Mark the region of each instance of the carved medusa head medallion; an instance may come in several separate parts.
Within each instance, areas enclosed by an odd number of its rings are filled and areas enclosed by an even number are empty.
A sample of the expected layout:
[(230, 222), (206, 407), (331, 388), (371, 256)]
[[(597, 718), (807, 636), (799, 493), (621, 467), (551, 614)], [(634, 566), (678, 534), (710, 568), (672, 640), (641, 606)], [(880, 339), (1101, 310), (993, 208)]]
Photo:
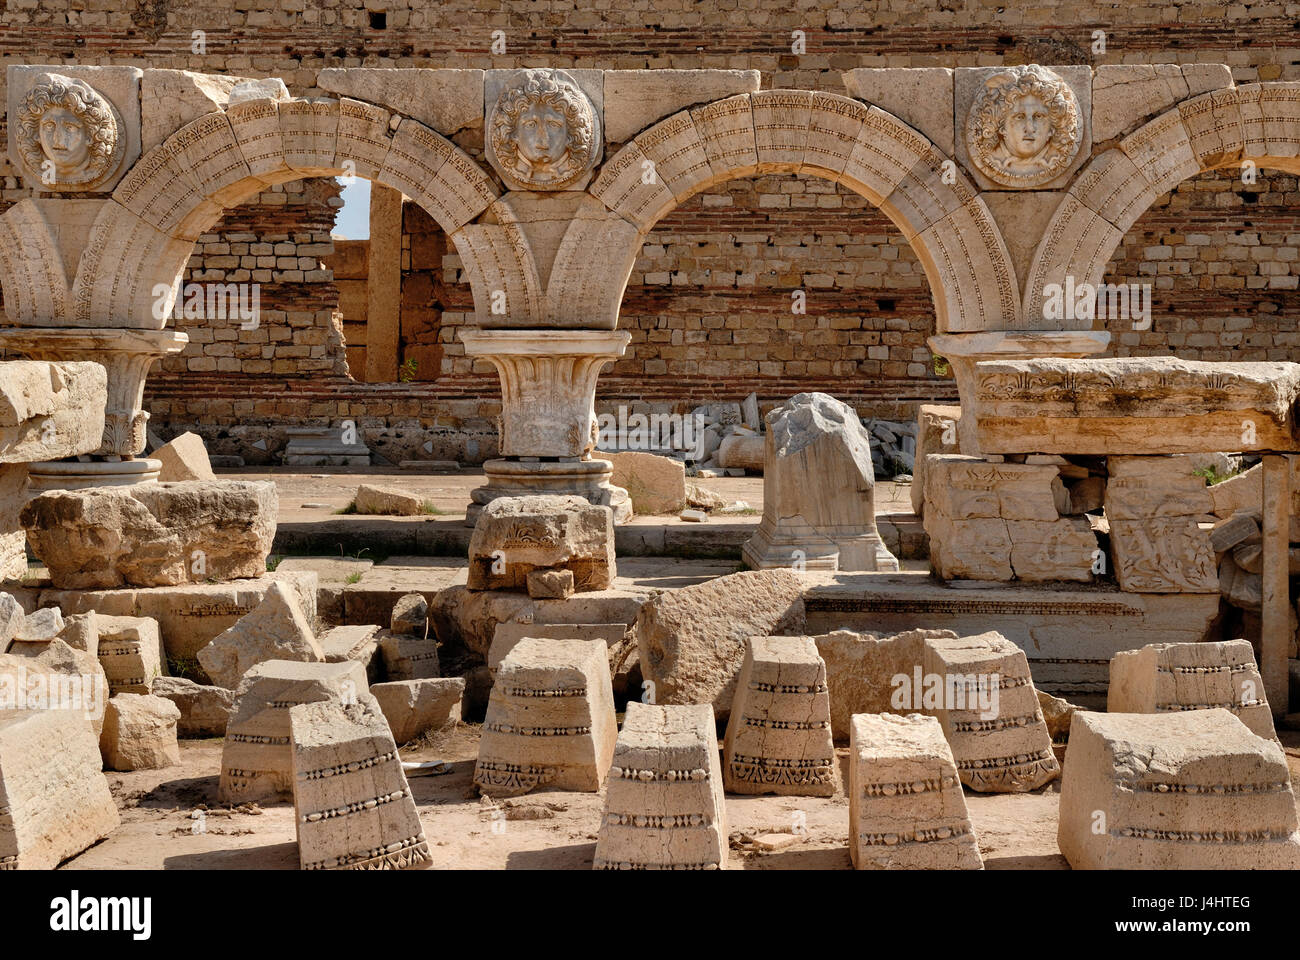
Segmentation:
[(992, 75), (977, 94), (968, 117), (966, 133), (969, 154), (975, 167), (988, 178), (1003, 186), (1018, 188), (1036, 187), (1052, 181), (1068, 169), (1077, 155), (1082, 137), (1078, 104), (1071, 88), (1059, 75), (1037, 64), (1010, 68)]
[(18, 152), (29, 171), (46, 189), (90, 190), (109, 179), (119, 168), (127, 146), (123, 122), (113, 104), (84, 81), (52, 73), (41, 73), (22, 101), (15, 121)]
[(591, 101), (572, 79), (562, 71), (535, 69), (525, 71), (500, 93), (490, 120), (490, 142), (498, 164), (520, 188), (535, 190), (561, 190), (572, 186), (591, 170), (597, 158), (599, 141), (598, 120)]

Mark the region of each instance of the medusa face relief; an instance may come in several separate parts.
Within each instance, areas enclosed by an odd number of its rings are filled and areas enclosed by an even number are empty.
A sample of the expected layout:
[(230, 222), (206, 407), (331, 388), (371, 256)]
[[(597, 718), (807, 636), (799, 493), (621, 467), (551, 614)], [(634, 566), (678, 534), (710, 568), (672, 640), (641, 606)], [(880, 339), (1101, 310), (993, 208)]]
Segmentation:
[(121, 120), (112, 104), (85, 82), (57, 74), (40, 74), (23, 100), (16, 119), (18, 151), (30, 175), (46, 190), (92, 189), (113, 175), (120, 166), (125, 150), (125, 138)]
[(77, 170), (84, 165), (89, 157), (90, 138), (82, 121), (76, 114), (61, 106), (47, 111), (41, 118), (39, 126), (41, 147), (47, 157), (52, 160), (58, 173), (65, 178), (74, 175)]
[(592, 104), (574, 81), (561, 71), (536, 69), (524, 71), (521, 77), (501, 91), (490, 118), (491, 146), (502, 172), (522, 189), (559, 190), (573, 185), (594, 167), (598, 145), (598, 124)]
[(1003, 186), (1025, 188), (1046, 184), (1069, 168), (1079, 150), (1081, 133), (1077, 102), (1068, 84), (1056, 74), (1036, 65), (1011, 68), (993, 75), (978, 93), (969, 115), (967, 125), (967, 147), (973, 163), (986, 177)]

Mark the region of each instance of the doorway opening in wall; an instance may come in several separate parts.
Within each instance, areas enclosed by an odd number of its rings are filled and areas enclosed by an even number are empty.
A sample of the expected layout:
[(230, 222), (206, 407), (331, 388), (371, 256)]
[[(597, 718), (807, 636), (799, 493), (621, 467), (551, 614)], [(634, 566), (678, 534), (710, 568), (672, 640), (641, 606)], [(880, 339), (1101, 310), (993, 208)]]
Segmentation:
[[(935, 311), (924, 269), (899, 229), (864, 197), (831, 182), (810, 176), (783, 174), (733, 180), (709, 188), (668, 213), (650, 232), (637, 259), (621, 305), (619, 328), (633, 335), (627, 352), (597, 384), (597, 413), (703, 413), (708, 428), (700, 468), (736, 472), (729, 449), (717, 453), (730, 434), (763, 428), (743, 402), (752, 395), (762, 413), (799, 392), (824, 392), (854, 407), (873, 434), (873, 461), (881, 478), (911, 472), (917, 405), (926, 402), (955, 402), (955, 383), (938, 371), (926, 339), (935, 332)], [(753, 441), (749, 457), (762, 459), (761, 443)]]
[(339, 305), (349, 373), (356, 381), (372, 383), (403, 383), (436, 381), (443, 371), (442, 318), (448, 297), (442, 277), (449, 244), (439, 225), (418, 205), (394, 190), (357, 178), (342, 181), (342, 203), (334, 229), (334, 254), (326, 260), (339, 291)]

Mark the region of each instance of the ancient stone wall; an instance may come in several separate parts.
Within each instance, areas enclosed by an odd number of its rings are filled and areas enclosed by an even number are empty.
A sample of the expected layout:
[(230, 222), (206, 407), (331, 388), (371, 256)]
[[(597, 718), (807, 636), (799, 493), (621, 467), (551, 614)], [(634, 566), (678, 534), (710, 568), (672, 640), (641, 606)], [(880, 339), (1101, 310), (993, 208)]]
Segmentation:
[[(967, 66), (1006, 63), (1225, 62), (1238, 82), (1300, 78), (1300, 46), (1286, 5), (1049, 2), (1030, 8), (996, 8), (969, 0), (895, 0), (863, 6), (822, 3), (806, 10), (772, 0), (740, 0), (727, 12), (708, 4), (660, 3), (641, 9), (427, 0), (386, 3), (382, 12), (359, 0), (250, 0), (221, 4), (159, 0), (130, 5), (12, 0), (0, 13), (0, 57), (6, 65), (25, 62), (125, 63), (284, 79), (294, 95), (319, 94), (317, 75), (325, 66), (506, 67), (536, 64), (601, 68), (748, 68), (762, 71), (763, 85), (844, 91), (840, 71), (862, 66)], [(621, 325), (634, 337), (627, 353), (600, 382), (602, 403), (636, 400), (688, 403), (749, 393), (774, 401), (802, 389), (822, 389), (883, 417), (906, 415), (918, 400), (955, 398), (953, 381), (936, 377), (925, 337), (934, 331), (934, 308), (917, 257), (891, 222), (859, 197), (825, 182), (798, 176), (772, 176), (718, 185), (684, 204), (661, 221), (638, 257), (623, 305)], [(364, 366), (358, 317), (327, 266), (337, 187), (311, 180), (275, 189), (234, 210), (199, 243), (186, 280), (261, 279), (263, 323), (249, 331), (230, 321), (180, 321), (192, 344), (152, 377), (148, 394), (157, 434), (165, 437), (200, 423), (216, 451), (274, 458), (276, 436), (295, 421), (357, 419), (369, 443), (417, 449), (434, 437), (447, 455), (474, 461), (490, 454), (498, 384), (489, 366), (466, 359), (457, 330), (474, 322), (470, 292), (454, 248), (421, 211), (408, 205), (403, 243), (401, 383), (360, 385), (347, 377), (343, 361)], [(1151, 330), (1113, 326), (1118, 354), (1175, 352), (1196, 359), (1295, 358), (1297, 336), (1295, 178), (1262, 171), (1254, 186), (1212, 172), (1185, 183), (1137, 222), (1107, 269), (1108, 281), (1155, 281)], [(0, 168), (0, 208), (27, 195), (5, 162)], [(791, 293), (800, 288), (809, 297), (806, 315), (791, 312)], [(461, 429), (475, 438), (470, 451), (450, 439)], [(504, 30), (505, 53), (492, 53), (493, 30)], [(802, 31), (806, 52), (793, 54), (794, 31)], [(1105, 52), (1094, 47), (1098, 30), (1105, 30)], [(268, 442), (252, 450), (245, 433)]]

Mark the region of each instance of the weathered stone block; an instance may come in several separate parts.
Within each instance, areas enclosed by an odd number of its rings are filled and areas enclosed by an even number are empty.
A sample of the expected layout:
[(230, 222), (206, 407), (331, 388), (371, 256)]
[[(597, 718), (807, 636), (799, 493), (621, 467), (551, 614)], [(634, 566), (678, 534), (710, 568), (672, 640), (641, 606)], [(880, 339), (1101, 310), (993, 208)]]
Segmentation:
[(789, 570), (764, 570), (737, 573), (654, 596), (643, 605), (637, 618), (637, 640), (643, 677), (654, 684), (656, 704), (709, 703), (720, 721), (727, 719), (748, 638), (782, 634), (798, 635), (804, 633), (803, 580)]
[[(897, 560), (888, 552), (877, 530), (874, 509), (874, 475), (869, 437), (854, 409), (823, 393), (798, 394), (768, 415), (764, 463), (764, 514), (757, 531), (741, 550), (747, 563), (756, 568), (789, 567), (799, 560), (805, 569), (898, 570)], [(825, 493), (832, 490), (840, 492), (834, 497)]]
[(426, 865), (432, 858), (389, 726), (373, 697), (364, 693), (349, 702), (327, 701), (299, 704), (286, 711), (292, 745), (293, 797), (301, 869), (398, 869)]
[(1023, 650), (996, 632), (952, 639), (932, 638), (925, 641), (924, 682), (942, 684), (942, 704), (934, 711), (952, 748), (961, 783), (979, 792), (1024, 792), (1036, 789), (1056, 778), (1060, 774)]
[(109, 835), (121, 823), (103, 771), (97, 740), (84, 720), (73, 712), (60, 710), (14, 711), (0, 711), (0, 796), (4, 796), (4, 808), (0, 815), (0, 869), (51, 869)]
[(612, 514), (609, 508), (594, 506), (580, 497), (569, 496), (501, 497), (486, 505), (480, 513), (471, 538), (468, 585), (471, 590), (525, 589), (527, 575), (531, 570), (555, 568), (572, 570), (577, 591), (605, 590), (616, 574)]
[(385, 682), (371, 685), (370, 692), (375, 698), (388, 722), (396, 743), (400, 745), (415, 739), (428, 731), (439, 731), (455, 724), (461, 717), (461, 703), (466, 681), (460, 677)]
[(271, 585), (261, 603), (253, 610), (198, 652), (198, 659), (203, 668), (218, 686), (235, 689), (251, 667), (266, 661), (282, 661), (323, 662), (324, 656), (309, 625), (290, 590), (278, 582)]
[(566, 640), (523, 638), (498, 665), (480, 741), (474, 780), (482, 793), (492, 796), (514, 796), (541, 787), (598, 793), (605, 781), (618, 733), (605, 645), (600, 640)]
[(216, 477), (212, 469), (205, 444), (200, 436), (192, 432), (185, 432), (152, 452), (151, 457), (160, 461), (162, 465), (158, 478), (160, 482), (201, 481), (215, 481)]
[(224, 736), (235, 702), (235, 692), (223, 687), (201, 685), (184, 678), (163, 676), (153, 679), (150, 689), (152, 696), (164, 698), (175, 704), (180, 712), (180, 717), (177, 721), (177, 736), (181, 738), (211, 738)]
[(178, 724), (181, 714), (179, 708), (169, 700), (156, 696), (131, 693), (121, 693), (113, 696), (107, 704), (104, 727), (100, 737), (100, 748), (106, 767), (118, 771), (157, 769), (178, 765), (181, 761), (177, 742)]
[(1111, 660), (1107, 710), (1111, 713), (1160, 713), (1223, 708), (1234, 714), (1256, 735), (1276, 739), (1272, 715), (1250, 641), (1233, 640), (1196, 643), (1150, 644), (1140, 649), (1117, 653)]
[(1068, 758), (1061, 788), (1058, 846), (1074, 869), (1296, 869), (1300, 864), (1300, 843), (1294, 795), (1285, 756), (1277, 742), (1257, 736), (1227, 710), (1213, 709), (1167, 714), (1103, 714), (1080, 711), (1074, 715), (1070, 730)]
[(97, 655), (107, 677), (112, 695), (123, 693), (150, 694), (153, 681), (167, 673), (165, 654), (157, 622), (148, 617), (113, 617), (94, 614), (98, 638)]
[(713, 712), (705, 704), (662, 706), (630, 702), (616, 743), (593, 865), (597, 869), (723, 869), (728, 863), (728, 830)]
[(850, 818), (850, 853), (855, 869), (983, 869), (978, 844), (967, 811), (953, 755), (937, 719), (921, 715), (859, 714), (851, 718), (849, 806)]
[(268, 481), (192, 481), (47, 492), (33, 499), (20, 514), (33, 552), (48, 567), (54, 587), (62, 589), (104, 588), (124, 585), (155, 586), (266, 575), (266, 560), (275, 533), (277, 500), (274, 484)]
[(229, 720), (223, 752), (218, 794), (221, 802), (232, 804), (271, 799), (288, 799), (293, 791), (292, 753), (290, 743), (290, 708), (300, 704), (325, 701), (352, 702), (367, 689), (364, 668), (352, 661), (336, 664), (273, 661), (257, 664), (245, 675), (236, 692), (235, 705)]
[(832, 739), (826, 665), (819, 656), (816, 643), (809, 637), (755, 637), (748, 640), (724, 741), (723, 776), (728, 793), (833, 796), (836, 788), (836, 763)]

